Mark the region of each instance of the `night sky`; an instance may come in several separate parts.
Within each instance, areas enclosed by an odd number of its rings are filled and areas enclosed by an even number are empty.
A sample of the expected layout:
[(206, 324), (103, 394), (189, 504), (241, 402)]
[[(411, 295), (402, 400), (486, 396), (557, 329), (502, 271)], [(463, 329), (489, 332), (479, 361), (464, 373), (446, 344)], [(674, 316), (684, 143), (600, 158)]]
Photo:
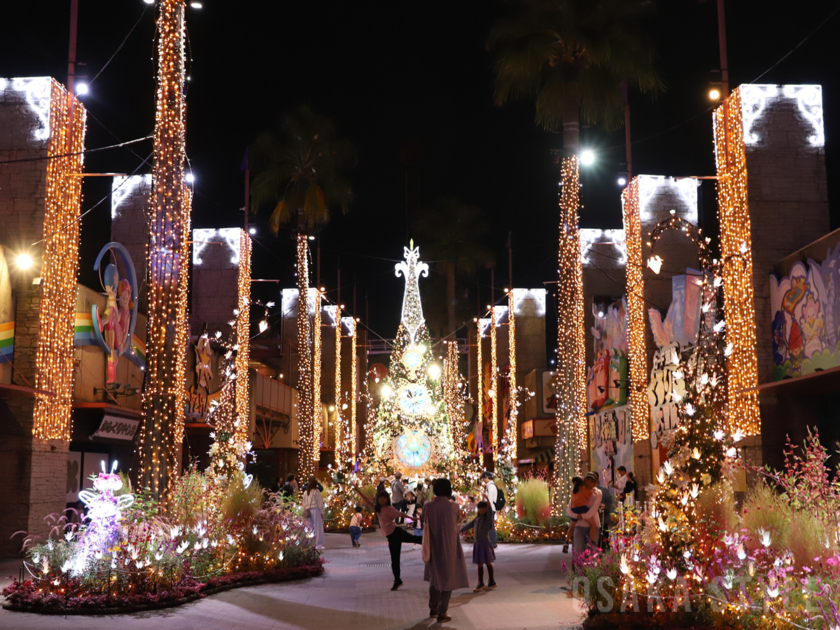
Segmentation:
[[(203, 9), (188, 9), (189, 67), (187, 153), (196, 177), (193, 227), (240, 226), (245, 182), (240, 167), (246, 146), (283, 113), (302, 103), (336, 120), (340, 134), (356, 144), (361, 158), (352, 178), (356, 200), (347, 216), (338, 216), (322, 234), (322, 283), (334, 297), (338, 259), (342, 268), (342, 301), (352, 308), (352, 284), (357, 282), (357, 315), (363, 318), (368, 295), (372, 333), (392, 338), (397, 327), (403, 281), (394, 277), (393, 266), (405, 243), (405, 182), (398, 149), (404, 141), (421, 141), (425, 148), (421, 204), (451, 196), (482, 207), (493, 226), (490, 244), (497, 258), (496, 287), (507, 284), (507, 236), (512, 231), (515, 285), (536, 287), (555, 278), (557, 167), (549, 162), (549, 135), (535, 128), (530, 101), (498, 109), (492, 102), (491, 57), (484, 51), (487, 32), (503, 6), (498, 1), (452, 0), (445, 2), (304, 2), (203, 0)], [(710, 102), (705, 95), (719, 65), (715, 1), (660, 0), (655, 26), (660, 68), (668, 90), (654, 101), (631, 92), (634, 173), (708, 176), (714, 173)], [(76, 71), (92, 80), (138, 20), (135, 30), (83, 99), (89, 112), (88, 149), (151, 134), (154, 120), (154, 10), (139, 0), (80, 0), (78, 60), (86, 64)], [(832, 14), (837, 3), (819, 0), (802, 3), (746, 0), (729, 2), (727, 20), (731, 86), (755, 80)], [(70, 0), (5, 4), (0, 21), (0, 77), (51, 75), (65, 81)], [(832, 59), (840, 26), (837, 14), (760, 81), (766, 83), (822, 83), (824, 90), (828, 181), (839, 181), (835, 144), (840, 121), (840, 85)], [(618, 174), (624, 167), (624, 133), (584, 128), (581, 143), (598, 151), (598, 165), (583, 174), (582, 227), (621, 227)], [(293, 285), (294, 248), (289, 229), (276, 239), (268, 233), (265, 213), (254, 218), (259, 230), (254, 261), (254, 277), (282, 279), (281, 287)], [(86, 216), (82, 228), (82, 282), (96, 286), (89, 267), (108, 236), (110, 199)], [(151, 152), (150, 140), (130, 147), (93, 154), (86, 159), (86, 171), (132, 173)], [(85, 181), (85, 211), (109, 194), (110, 180), (94, 178)], [(836, 202), (840, 184), (829, 185), (833, 228), (840, 224)], [(264, 299), (277, 299), (277, 285), (256, 285)], [(483, 304), (489, 296), (490, 272), (479, 275)], [(150, 162), (136, 172), (150, 172)]]

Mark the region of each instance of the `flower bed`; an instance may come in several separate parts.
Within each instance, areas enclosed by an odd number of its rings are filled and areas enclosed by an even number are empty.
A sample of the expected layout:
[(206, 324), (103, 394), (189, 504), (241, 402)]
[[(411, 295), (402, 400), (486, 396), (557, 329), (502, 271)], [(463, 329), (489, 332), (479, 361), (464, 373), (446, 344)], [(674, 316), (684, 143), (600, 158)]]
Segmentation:
[(310, 578), (324, 574), (323, 560), (319, 557), (313, 564), (265, 571), (252, 571), (211, 578), (205, 582), (187, 579), (168, 588), (153, 592), (149, 591), (133, 595), (126, 594), (92, 593), (69, 596), (65, 593), (50, 590), (48, 581), (36, 579), (22, 581), (14, 580), (12, 584), (3, 589), (2, 595), (8, 600), (2, 607), (9, 610), (44, 614), (85, 615), (120, 614), (178, 606), (216, 593), (240, 587)]
[(191, 469), (175, 479), (165, 496), (159, 499), (148, 493), (132, 493), (128, 479), (105, 471), (93, 479), (93, 489), (79, 493), (88, 508), (80, 523), (69, 522), (67, 515), (50, 515), (46, 519), (51, 529), (45, 541), (33, 535), (24, 539), (24, 570), (31, 578), (14, 582), (3, 591), (9, 609), (66, 613), (73, 611), (91, 614), (133, 611), (177, 605), (226, 588), (272, 581), (282, 581), (319, 575), (323, 570), (320, 548), (315, 545), (315, 531), (276, 494), (264, 494), (251, 478), (240, 471), (219, 475)]

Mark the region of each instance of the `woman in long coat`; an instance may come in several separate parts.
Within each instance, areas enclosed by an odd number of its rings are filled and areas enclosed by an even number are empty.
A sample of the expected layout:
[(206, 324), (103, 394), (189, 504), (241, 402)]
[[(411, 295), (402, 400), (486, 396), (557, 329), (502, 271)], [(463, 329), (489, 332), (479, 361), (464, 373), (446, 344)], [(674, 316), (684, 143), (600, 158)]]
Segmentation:
[(424, 579), (430, 583), (429, 594), (430, 615), (442, 623), (451, 619), (447, 614), (450, 597), (453, 590), (469, 587), (469, 583), (465, 559), (459, 535), (460, 510), (458, 504), (451, 499), (452, 489), (448, 479), (439, 479), (434, 482), (434, 498), (424, 504), (424, 534), (423, 541), (425, 566)]

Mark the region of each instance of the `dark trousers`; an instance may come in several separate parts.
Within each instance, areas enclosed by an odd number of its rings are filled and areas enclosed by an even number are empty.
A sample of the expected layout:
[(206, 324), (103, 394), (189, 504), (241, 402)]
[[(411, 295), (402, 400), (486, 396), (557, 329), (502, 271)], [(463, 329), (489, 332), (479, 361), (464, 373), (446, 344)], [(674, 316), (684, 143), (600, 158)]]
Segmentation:
[(429, 603), (430, 613), (435, 613), (439, 616), (445, 616), (448, 610), (448, 607), (452, 591), (437, 591), (430, 583), (429, 594)]
[[(407, 508), (405, 500), (403, 500), (398, 502), (394, 502), (392, 505), (395, 509), (401, 512), (405, 513)], [(395, 523), (400, 524), (404, 524), (404, 519), (402, 518), (395, 519)]]
[(422, 544), (422, 537), (413, 535), (401, 528), (397, 527), (392, 534), (387, 536), (388, 543), (391, 560), (391, 566), (395, 581), (400, 580), (400, 566), (401, 544), (408, 543)]
[(355, 544), (360, 542), (360, 539), (362, 531), (360, 527), (351, 526), (349, 529), (351, 538), (351, 543)]

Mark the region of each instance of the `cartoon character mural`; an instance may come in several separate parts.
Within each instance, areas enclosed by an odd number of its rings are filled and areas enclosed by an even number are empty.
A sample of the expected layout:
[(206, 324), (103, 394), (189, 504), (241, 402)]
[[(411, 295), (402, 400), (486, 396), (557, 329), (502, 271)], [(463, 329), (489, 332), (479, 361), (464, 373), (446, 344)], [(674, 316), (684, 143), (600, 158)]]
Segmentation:
[(771, 287), (772, 333), (775, 380), (799, 376), (840, 365), (840, 296), (837, 289), (840, 278), (840, 243), (832, 249), (828, 247), (825, 259), (820, 263), (810, 259), (805, 262), (794, 263), (788, 276), (779, 279), (775, 274), (771, 274), (770, 281)]
[(649, 317), (651, 328), (657, 348), (655, 352), (647, 391), (651, 417), (650, 437), (654, 470), (658, 470), (660, 463), (668, 456), (664, 444), (679, 425), (678, 401), (685, 395), (685, 385), (682, 379), (674, 377), (674, 373), (681, 370), (683, 354), (697, 342), (701, 318), (701, 303), (702, 281), (700, 273), (689, 268), (686, 274), (672, 277), (672, 300), (664, 321), (659, 310), (649, 309)]
[[(100, 252), (94, 264), (94, 270), (99, 270), (105, 253), (110, 253), (112, 262), (106, 266), (102, 275), (102, 286), (107, 298), (106, 306), (100, 315), (96, 304), (91, 307), (94, 338), (107, 355), (106, 384), (116, 383), (116, 373), (119, 357), (131, 351), (131, 342), (136, 324), (138, 303), (138, 286), (135, 269), (131, 257), (123, 245), (113, 242), (105, 245)], [(121, 279), (115, 262), (118, 256), (130, 277)]]

